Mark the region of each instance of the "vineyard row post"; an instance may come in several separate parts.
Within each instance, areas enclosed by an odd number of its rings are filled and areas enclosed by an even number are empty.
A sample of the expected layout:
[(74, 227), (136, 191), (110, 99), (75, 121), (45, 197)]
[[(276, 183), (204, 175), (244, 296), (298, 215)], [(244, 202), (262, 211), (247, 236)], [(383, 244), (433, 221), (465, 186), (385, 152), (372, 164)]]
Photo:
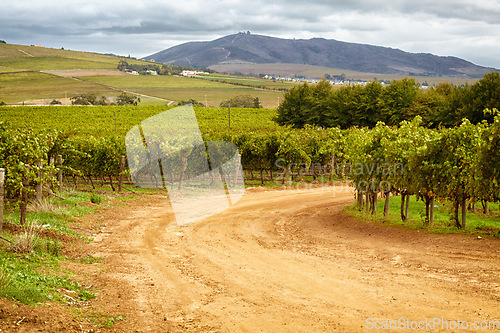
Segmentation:
[(123, 179), (123, 175), (125, 167), (125, 158), (127, 158), (123, 155), (121, 156), (120, 165), (120, 171), (119, 178), (118, 189), (118, 193), (120, 193), (122, 188)]
[(28, 201), (28, 192), (29, 182), (28, 175), (30, 171), (30, 167), (28, 164), (26, 167), (26, 173), (23, 178), (22, 180), (21, 197), (21, 202), (19, 203), (20, 211), (20, 223), (21, 225), (25, 225), (26, 221), (27, 205)]
[(58, 174), (58, 178), (59, 188), (61, 189), (63, 185), (63, 179), (62, 164), (63, 162), (62, 155), (58, 155), (57, 161), (59, 168)]
[[(52, 168), (54, 166), (55, 162), (55, 160), (53, 156), (50, 156), (49, 160), (49, 164)], [(52, 181), (53, 177), (53, 173), (51, 170), (50, 175), (50, 185), (52, 189), (53, 183)]]
[(36, 189), (36, 200), (37, 202), (41, 202), (42, 198), (43, 185), (41, 180), (43, 177), (43, 173), (42, 169), (43, 167), (43, 163), (41, 160), (38, 164), (38, 176), (37, 174), (39, 181), (37, 182)]

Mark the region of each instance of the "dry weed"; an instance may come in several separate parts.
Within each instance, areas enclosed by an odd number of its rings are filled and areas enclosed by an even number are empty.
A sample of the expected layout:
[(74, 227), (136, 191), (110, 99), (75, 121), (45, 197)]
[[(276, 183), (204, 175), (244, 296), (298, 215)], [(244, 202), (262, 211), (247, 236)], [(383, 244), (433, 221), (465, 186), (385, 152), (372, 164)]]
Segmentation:
[(11, 250), (16, 253), (28, 253), (32, 251), (35, 247), (38, 240), (38, 234), (40, 227), (38, 223), (32, 221), (25, 229), (21, 234), (20, 233), (11, 246)]

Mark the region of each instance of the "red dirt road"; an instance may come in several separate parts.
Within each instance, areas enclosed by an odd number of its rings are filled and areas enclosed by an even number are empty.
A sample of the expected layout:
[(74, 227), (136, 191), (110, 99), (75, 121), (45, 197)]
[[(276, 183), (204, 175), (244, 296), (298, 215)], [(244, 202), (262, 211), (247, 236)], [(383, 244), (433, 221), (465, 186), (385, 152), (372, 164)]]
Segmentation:
[[(240, 202), (222, 213), (182, 227), (176, 225), (168, 199), (162, 198), (135, 201), (122, 208), (105, 212), (104, 219), (105, 226), (91, 245), (94, 255), (103, 257), (102, 270), (96, 277), (103, 287), (94, 305), (110, 314), (125, 316), (124, 320), (115, 322), (114, 330), (128, 332), (366, 332), (378, 322), (402, 319), (416, 322), (439, 317), (449, 322), (460, 321), (469, 325), (469, 333), (474, 322), (500, 320), (500, 240), (482, 239), (461, 235), (440, 235), (394, 228), (355, 220), (342, 212), (343, 207), (354, 201), (351, 190), (333, 195), (330, 188), (299, 191), (267, 191), (260, 189), (248, 191)], [(440, 327), (415, 331), (457, 331)]]

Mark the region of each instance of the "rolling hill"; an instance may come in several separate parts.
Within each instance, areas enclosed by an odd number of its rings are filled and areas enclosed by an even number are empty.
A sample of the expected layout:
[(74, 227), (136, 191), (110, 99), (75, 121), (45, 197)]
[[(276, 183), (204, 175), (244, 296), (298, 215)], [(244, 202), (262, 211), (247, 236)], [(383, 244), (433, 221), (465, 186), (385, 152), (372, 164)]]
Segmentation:
[(468, 61), (455, 57), (446, 57), (425, 53), (411, 53), (392, 48), (344, 42), (331, 39), (315, 38), (306, 40), (302, 39), (284, 39), (247, 33), (239, 33), (220, 38), (212, 41), (200, 42), (190, 42), (178, 45), (143, 58), (142, 59), (185, 66), (205, 67), (226, 65), (243, 64), (295, 64), (316, 66), (370, 73), (419, 76), (443, 76), (465, 78), (480, 78), (486, 73), (496, 69), (478, 66)]
[[(220, 102), (238, 95), (249, 95), (260, 98), (263, 107), (276, 107), (284, 89), (295, 85), (290, 82), (280, 83), (252, 78), (231, 78), (226, 76), (208, 77), (197, 79), (172, 75), (134, 75), (118, 71), (117, 66), (122, 58), (116, 56), (35, 46), (0, 43), (0, 104), (21, 105), (49, 105), (54, 99), (64, 104), (71, 104), (71, 97), (83, 94), (92, 94), (98, 97), (104, 96), (110, 103), (123, 92), (141, 95), (141, 105), (157, 105), (174, 104), (179, 101), (193, 99), (200, 101), (209, 106), (219, 106)], [(151, 65), (144, 61), (126, 57), (127, 63), (135, 65)]]

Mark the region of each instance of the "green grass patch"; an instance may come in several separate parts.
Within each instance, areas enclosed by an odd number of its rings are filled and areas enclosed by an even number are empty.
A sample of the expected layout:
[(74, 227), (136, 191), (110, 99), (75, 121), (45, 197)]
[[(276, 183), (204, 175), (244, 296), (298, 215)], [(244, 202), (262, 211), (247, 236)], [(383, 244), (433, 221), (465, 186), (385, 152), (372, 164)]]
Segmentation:
[[(374, 216), (364, 210), (360, 212), (356, 204), (350, 206), (346, 209), (348, 213), (356, 217), (366, 220), (380, 222), (388, 222), (392, 225), (413, 229), (426, 229), (430, 232), (437, 233), (465, 233), (479, 235), (500, 237), (500, 213), (498, 210), (498, 203), (490, 205), (490, 214), (484, 214), (477, 208), (475, 212), (467, 211), (467, 224), (465, 230), (457, 229), (454, 222), (451, 219), (451, 213), (452, 207), (451, 203), (435, 201), (434, 216), (434, 223), (425, 228), (425, 203), (421, 200), (417, 200), (415, 196), (410, 197), (409, 211), (407, 221), (403, 222), (401, 219), (401, 196), (390, 197), (389, 214), (387, 218), (383, 216), (384, 206), (385, 199), (377, 201), (377, 215)], [(491, 210), (492, 206), (495, 209)]]
[[(95, 297), (95, 294), (81, 287), (78, 283), (73, 281), (67, 274), (63, 274), (60, 271), (57, 257), (52, 256), (49, 252), (43, 252), (39, 249), (31, 253), (21, 255), (15, 254), (0, 248), (0, 274), (4, 276), (3, 281), (5, 281), (0, 289), (0, 296), (26, 304), (32, 305), (49, 301), (59, 301), (64, 302), (68, 300), (57, 291), (61, 288), (74, 293), (73, 299), (84, 302)], [(52, 274), (45, 274), (40, 272), (50, 270)]]
[[(116, 69), (120, 58), (113, 56), (95, 53), (41, 47), (10, 44), (0, 44), (0, 66), (23, 69), (38, 70), (75, 69)], [(139, 63), (145, 63), (144, 61), (132, 59), (127, 59), (127, 62), (134, 64)]]
[(98, 68), (111, 69), (115, 69), (118, 62), (118, 58), (114, 59), (114, 64), (107, 61), (96, 61), (95, 59), (87, 58), (81, 59), (58, 56), (50, 56), (30, 57), (26, 57), (4, 58), (0, 58), (0, 65), (6, 67), (27, 69), (28, 70), (43, 70), (66, 69), (93, 69)]
[(89, 314), (85, 314), (80, 311), (77, 311), (76, 316), (82, 319), (84, 318), (96, 326), (108, 329), (112, 329), (117, 322), (124, 320), (127, 316), (118, 315), (120, 316), (113, 317), (101, 311), (93, 311)]
[[(90, 202), (91, 193), (79, 191), (70, 190), (63, 192), (59, 195), (62, 199), (56, 197), (43, 199), (40, 203), (31, 203), (28, 205), (27, 220), (38, 225), (47, 230), (54, 230), (58, 232), (72, 235), (81, 238), (80, 234), (74, 231), (68, 226), (74, 219), (74, 217), (79, 217), (85, 214), (92, 214), (97, 208), (81, 204), (83, 203)], [(20, 213), (14, 210), (14, 205), (9, 213), (4, 216), (5, 222), (15, 225), (19, 223), (20, 217)]]
[[(69, 234), (79, 238), (85, 238), (70, 228), (70, 223), (74, 223), (74, 217), (91, 213), (96, 209), (84, 204), (90, 201), (91, 193), (69, 190), (58, 194), (59, 198), (52, 198), (44, 199), (38, 204), (30, 204), (28, 208), (27, 221), (30, 226), (22, 227), (18, 225), (19, 217), (19, 212), (11, 212), (16, 206), (6, 207), (4, 232), (1, 236), (12, 243), (0, 239), (0, 296), (23, 303), (31, 305), (53, 301), (74, 303), (84, 302), (95, 297), (93, 292), (84, 288), (72, 279), (71, 272), (64, 272), (60, 266), (60, 260), (73, 260), (62, 254), (63, 242), (69, 242), (71, 238), (57, 236), (62, 233)], [(87, 257), (82, 263), (92, 264), (97, 261)]]

